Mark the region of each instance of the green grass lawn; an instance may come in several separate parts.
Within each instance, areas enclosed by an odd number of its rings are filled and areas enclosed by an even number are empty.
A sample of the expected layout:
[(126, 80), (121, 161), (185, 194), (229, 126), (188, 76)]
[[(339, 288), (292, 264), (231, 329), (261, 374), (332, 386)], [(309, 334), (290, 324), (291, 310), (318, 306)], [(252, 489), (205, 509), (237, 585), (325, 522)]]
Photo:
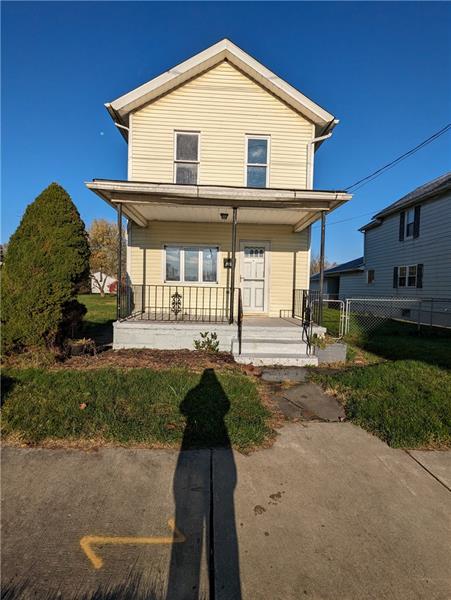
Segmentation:
[[(419, 333), (415, 325), (393, 321), (386, 321), (369, 333), (361, 331), (345, 338), (348, 345), (348, 355), (353, 359), (358, 358), (364, 365), (354, 366), (352, 362), (331, 374), (318, 368), (311, 377), (326, 388), (336, 393), (345, 403), (347, 416), (357, 424), (376, 434), (392, 446), (401, 447), (451, 447), (451, 331), (423, 326)], [(325, 321), (333, 326), (338, 320), (333, 321), (335, 311), (326, 310)]]
[(391, 446), (412, 448), (419, 447), (451, 447), (451, 372), (423, 362), (408, 360), (382, 362), (366, 366), (357, 366), (345, 369), (332, 375), (316, 372), (312, 377), (326, 388), (332, 390), (344, 399), (348, 418), (357, 424), (379, 436)]
[(179, 446), (184, 448), (234, 445), (238, 449), (245, 450), (262, 444), (272, 432), (268, 422), (270, 414), (262, 404), (255, 381), (238, 371), (217, 372), (209, 368), (199, 374), (180, 369), (157, 371), (146, 369), (101, 369), (78, 371), (61, 369), (52, 371), (37, 369), (8, 370), (4, 375), (5, 392), (2, 413), (2, 430), (4, 438), (30, 444), (36, 444), (55, 440), (78, 441), (91, 441), (95, 443), (143, 444), (147, 446)]
[(100, 294), (82, 294), (78, 296), (78, 301), (86, 306), (87, 312), (83, 320), (82, 336), (92, 338), (101, 343), (112, 340), (112, 324), (116, 317), (116, 295), (106, 295), (102, 298)]

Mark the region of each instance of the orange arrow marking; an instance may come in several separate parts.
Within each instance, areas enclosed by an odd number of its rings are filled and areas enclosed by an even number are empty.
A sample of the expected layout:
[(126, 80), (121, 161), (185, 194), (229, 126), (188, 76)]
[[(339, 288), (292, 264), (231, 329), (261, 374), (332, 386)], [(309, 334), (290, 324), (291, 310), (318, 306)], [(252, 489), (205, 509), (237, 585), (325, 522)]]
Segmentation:
[(166, 544), (181, 543), (186, 541), (186, 537), (177, 528), (173, 519), (169, 519), (168, 522), (169, 527), (173, 533), (173, 536), (134, 537), (132, 536), (97, 536), (91, 535), (83, 536), (80, 540), (80, 546), (92, 564), (95, 569), (100, 569), (103, 565), (103, 559), (94, 552), (92, 546), (108, 544), (121, 545), (145, 545)]

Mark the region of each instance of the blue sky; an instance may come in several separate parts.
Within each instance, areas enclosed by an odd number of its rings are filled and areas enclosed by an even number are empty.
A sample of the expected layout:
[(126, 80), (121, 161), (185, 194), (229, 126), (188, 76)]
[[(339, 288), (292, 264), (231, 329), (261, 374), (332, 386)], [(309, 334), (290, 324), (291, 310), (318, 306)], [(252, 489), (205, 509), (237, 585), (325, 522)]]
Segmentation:
[[(2, 241), (6, 241), (18, 224), (25, 207), (52, 181), (58, 181), (71, 195), (87, 225), (96, 217), (114, 218), (114, 212), (84, 187), (83, 181), (97, 177), (126, 179), (126, 144), (113, 125), (103, 105), (226, 36), (341, 120), (332, 138), (316, 154), (315, 187), (329, 189), (343, 188), (414, 146), (451, 121), (451, 5), (429, 2), (369, 3), (317, 2), (263, 3), (39, 2), (2, 2)], [(356, 230), (376, 212), (411, 189), (451, 169), (451, 137), (449, 133), (356, 193), (354, 200), (330, 215), (327, 236), (327, 258), (340, 262), (362, 254), (362, 235)], [(318, 225), (314, 226), (314, 252), (318, 246)]]

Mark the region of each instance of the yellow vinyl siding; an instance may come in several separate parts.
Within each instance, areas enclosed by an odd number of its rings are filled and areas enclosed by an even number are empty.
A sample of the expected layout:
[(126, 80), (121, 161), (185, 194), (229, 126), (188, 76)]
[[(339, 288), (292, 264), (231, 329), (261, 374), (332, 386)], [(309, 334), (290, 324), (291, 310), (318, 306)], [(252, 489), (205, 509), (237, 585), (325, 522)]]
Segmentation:
[(271, 141), (269, 187), (282, 188), (306, 188), (306, 163), (307, 143), (312, 140), (314, 129), (313, 124), (279, 100), (226, 61), (185, 84), (133, 114), (129, 158), (129, 178), (138, 181), (173, 182), (174, 130), (200, 131), (200, 155), (199, 184), (245, 186), (245, 134), (270, 135)]
[[(231, 250), (231, 224), (212, 223), (153, 222), (146, 228), (141, 228), (131, 223), (129, 242), (129, 275), (132, 284), (163, 285), (165, 275), (164, 244), (193, 244), (219, 246), (218, 275), (218, 286), (228, 286), (227, 273), (231, 271), (223, 268), (223, 260)], [(267, 312), (270, 316), (280, 316), (282, 310), (286, 314), (291, 308), (293, 284), (295, 279), (295, 288), (308, 288), (308, 230), (293, 234), (291, 226), (238, 224), (237, 233), (237, 250), (241, 241), (268, 241), (271, 249), (266, 253), (269, 264), (268, 280), (264, 284), (269, 287), (269, 304)], [(236, 285), (240, 286), (240, 256), (237, 251)], [(296, 269), (294, 274), (294, 263), (296, 255)], [(215, 284), (203, 284), (209, 286)]]

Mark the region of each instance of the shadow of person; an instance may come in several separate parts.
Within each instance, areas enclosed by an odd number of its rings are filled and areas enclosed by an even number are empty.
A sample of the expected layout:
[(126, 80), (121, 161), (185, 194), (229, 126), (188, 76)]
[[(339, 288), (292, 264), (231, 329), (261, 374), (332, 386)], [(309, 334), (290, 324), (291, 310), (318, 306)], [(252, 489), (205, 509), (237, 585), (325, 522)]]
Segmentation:
[[(230, 440), (224, 418), (230, 408), (230, 402), (213, 369), (205, 369), (198, 384), (188, 392), (180, 405), (180, 411), (187, 419), (173, 482), (175, 505), (175, 522), (177, 529), (186, 536), (186, 542), (172, 544), (172, 550), (166, 600), (198, 600), (202, 598), (226, 598), (230, 600), (241, 600), (240, 571), (233, 496), (237, 478), (235, 464)], [(215, 472), (215, 456), (220, 453), (221, 472)], [(216, 480), (220, 481), (220, 495), (216, 491)]]

